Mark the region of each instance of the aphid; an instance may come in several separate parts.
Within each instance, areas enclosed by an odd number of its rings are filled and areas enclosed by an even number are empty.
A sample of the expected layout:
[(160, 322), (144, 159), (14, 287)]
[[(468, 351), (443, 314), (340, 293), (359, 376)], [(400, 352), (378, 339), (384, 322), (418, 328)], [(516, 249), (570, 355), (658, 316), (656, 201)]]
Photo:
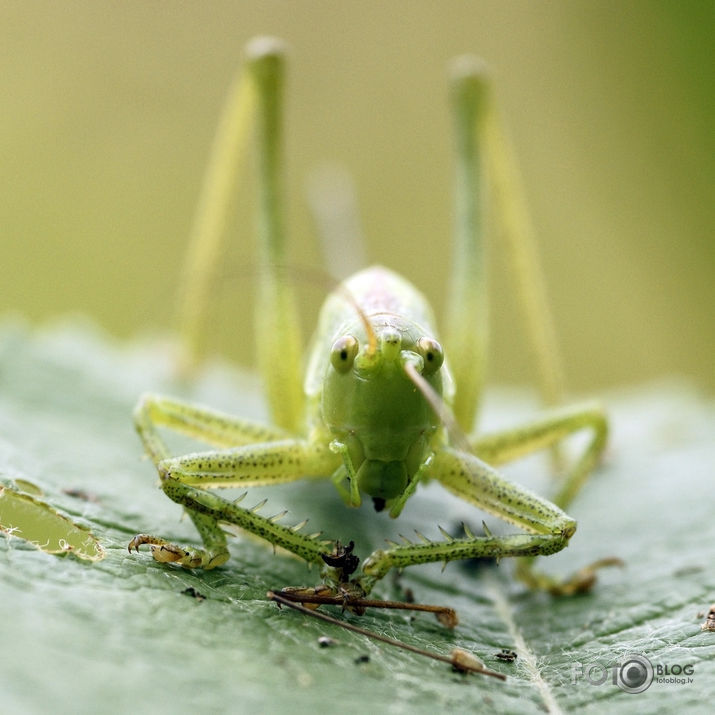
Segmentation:
[[(355, 274), (328, 295), (321, 312), (301, 387), (299, 338), (292, 289), (281, 273), (284, 258), (283, 221), (279, 188), (280, 102), (283, 56), (279, 43), (263, 38), (250, 44), (244, 78), (233, 105), (241, 123), (257, 116), (260, 175), (259, 241), (262, 255), (257, 327), (259, 363), (276, 426), (268, 426), (162, 396), (144, 395), (135, 411), (135, 424), (146, 451), (159, 472), (164, 493), (187, 510), (203, 541), (203, 548), (176, 545), (143, 533), (131, 540), (129, 551), (150, 543), (154, 559), (191, 568), (215, 568), (230, 558), (222, 523), (238, 526), (323, 568), (326, 585), (318, 593), (348, 602), (364, 598), (389, 571), (424, 563), (480, 558), (521, 557), (517, 573), (529, 586), (566, 594), (589, 588), (594, 579), (591, 567), (562, 582), (532, 570), (533, 557), (555, 553), (566, 546), (577, 525), (564, 511), (597, 462), (605, 444), (608, 423), (597, 404), (555, 409), (522, 427), (484, 436), (469, 436), (477, 413), (484, 371), (484, 270), (482, 265), (480, 197), (486, 168), (492, 168), (493, 193), (506, 206), (512, 204), (510, 178), (489, 148), (498, 142), (485, 77), (479, 62), (462, 58), (455, 67), (452, 92), (456, 123), (458, 176), (456, 249), (444, 347), (432, 311), (423, 295), (404, 278), (384, 267), (372, 267)], [(421, 482), (432, 479), (475, 506), (519, 528), (520, 532), (498, 537), (488, 532), (454, 537), (441, 528), (442, 540), (394, 543), (369, 555), (361, 564), (348, 548), (300, 532), (305, 523), (287, 526), (280, 523), (285, 511), (271, 516), (216, 495), (214, 488), (282, 484), (308, 477), (330, 479), (347, 507), (358, 507), (368, 499), (376, 510), (396, 519)], [(589, 431), (592, 439), (566, 475), (553, 503), (505, 479), (493, 465), (553, 446), (580, 429)], [(171, 455), (158, 431), (165, 427), (210, 444), (217, 449), (178, 457)], [(201, 280), (197, 274), (191, 284), (195, 300), (187, 303), (195, 316)], [(518, 233), (520, 211), (513, 209), (507, 222)]]
[(497, 652), (495, 656), (497, 659), (506, 662), (513, 662), (517, 659), (518, 655), (514, 650), (506, 648), (502, 648), (501, 651)]

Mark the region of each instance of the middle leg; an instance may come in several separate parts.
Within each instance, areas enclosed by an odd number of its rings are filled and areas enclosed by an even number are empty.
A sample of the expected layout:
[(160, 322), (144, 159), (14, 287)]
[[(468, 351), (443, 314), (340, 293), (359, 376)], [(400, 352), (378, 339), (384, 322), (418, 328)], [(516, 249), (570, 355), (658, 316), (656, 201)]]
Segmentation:
[(490, 464), (499, 465), (553, 446), (571, 435), (584, 430), (590, 430), (591, 439), (582, 453), (567, 472), (559, 489), (552, 499), (561, 509), (567, 508), (581, 489), (600, 458), (605, 447), (608, 433), (608, 423), (602, 408), (597, 402), (591, 402), (550, 410), (537, 419), (520, 427), (470, 439), (470, 445), (475, 454)]

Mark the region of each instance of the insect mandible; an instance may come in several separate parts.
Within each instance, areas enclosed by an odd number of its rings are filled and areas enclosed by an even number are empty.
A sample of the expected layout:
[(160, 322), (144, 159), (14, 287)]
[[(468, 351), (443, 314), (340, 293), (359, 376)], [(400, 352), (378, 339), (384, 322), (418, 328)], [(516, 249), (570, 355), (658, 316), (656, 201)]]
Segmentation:
[[(533, 557), (555, 553), (565, 547), (576, 530), (576, 522), (564, 511), (596, 464), (606, 443), (607, 421), (598, 403), (557, 408), (518, 428), (482, 436), (469, 436), (477, 412), (484, 371), (484, 270), (482, 266), (480, 196), (483, 191), (490, 116), (488, 86), (480, 63), (465, 57), (455, 64), (452, 92), (457, 140), (457, 222), (454, 268), (443, 349), (428, 301), (408, 281), (384, 267), (371, 267), (354, 275), (329, 294), (323, 306), (301, 386), (300, 345), (293, 293), (280, 270), (285, 255), (280, 187), (280, 103), (284, 52), (279, 41), (259, 37), (249, 45), (237, 107), (244, 118), (251, 112), (257, 124), (260, 175), (259, 244), (261, 248), (257, 332), (259, 364), (275, 425), (269, 426), (163, 396), (145, 394), (135, 410), (135, 424), (146, 451), (158, 471), (164, 493), (186, 510), (202, 538), (203, 548), (179, 545), (142, 533), (130, 541), (129, 551), (149, 543), (154, 559), (186, 567), (210, 569), (224, 564), (230, 556), (222, 524), (232, 524), (321, 567), (332, 592), (366, 594), (391, 570), (424, 563), (483, 557), (518, 557), (517, 574), (528, 586), (565, 594), (590, 588), (599, 562), (562, 581), (533, 569)], [(396, 519), (420, 484), (431, 479), (480, 509), (519, 528), (519, 534), (449, 536), (440, 541), (394, 544), (371, 553), (360, 565), (349, 549), (327, 554), (325, 540), (301, 533), (301, 524), (290, 526), (280, 523), (283, 513), (270, 518), (213, 493), (214, 488), (284, 484), (308, 477), (331, 480), (346, 505), (358, 508), (364, 500)], [(494, 466), (552, 446), (579, 430), (588, 430), (591, 439), (564, 477), (553, 502), (505, 479)], [(214, 450), (175, 457), (170, 453), (158, 430), (174, 430), (213, 446)]]

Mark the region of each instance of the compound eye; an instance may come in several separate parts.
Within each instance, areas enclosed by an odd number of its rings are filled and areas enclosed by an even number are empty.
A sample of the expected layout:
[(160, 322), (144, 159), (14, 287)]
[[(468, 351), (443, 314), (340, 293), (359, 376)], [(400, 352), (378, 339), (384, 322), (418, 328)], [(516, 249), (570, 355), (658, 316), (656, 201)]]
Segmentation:
[(424, 361), (423, 375), (428, 375), (432, 374), (438, 370), (442, 366), (444, 358), (442, 347), (436, 340), (426, 337), (422, 337), (417, 342), (417, 347)]
[(357, 339), (351, 335), (345, 335), (336, 340), (332, 346), (330, 359), (333, 366), (338, 372), (343, 373), (347, 372), (352, 366), (358, 351), (359, 345)]

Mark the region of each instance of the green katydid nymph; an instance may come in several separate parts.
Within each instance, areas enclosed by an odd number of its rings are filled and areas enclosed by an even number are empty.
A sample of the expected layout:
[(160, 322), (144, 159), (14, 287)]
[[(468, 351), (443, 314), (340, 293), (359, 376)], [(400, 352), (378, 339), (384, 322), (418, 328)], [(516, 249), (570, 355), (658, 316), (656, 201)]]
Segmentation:
[[(444, 339), (438, 334), (435, 317), (424, 296), (405, 279), (384, 267), (367, 268), (343, 282), (324, 302), (303, 377), (293, 291), (279, 269), (284, 263), (284, 236), (280, 184), (280, 123), (283, 50), (279, 42), (261, 37), (249, 45), (246, 67), (228, 111), (242, 127), (256, 125), (260, 168), (259, 237), (261, 260), (257, 329), (259, 363), (275, 425), (269, 426), (157, 395), (144, 395), (135, 412), (136, 428), (159, 474), (163, 491), (188, 512), (203, 541), (203, 548), (175, 545), (161, 538), (142, 534), (131, 540), (129, 551), (150, 543), (155, 560), (192, 568), (215, 568), (230, 558), (222, 523), (237, 526), (310, 562), (323, 565), (327, 593), (366, 596), (391, 569), (477, 557), (519, 557), (517, 575), (530, 586), (564, 594), (590, 588), (597, 564), (564, 581), (546, 576), (533, 569), (533, 557), (555, 553), (567, 545), (577, 525), (564, 511), (600, 458), (606, 440), (607, 422), (597, 403), (555, 409), (519, 428), (483, 436), (470, 436), (478, 409), (484, 371), (485, 290), (481, 243), (484, 184), (493, 182), (491, 193), (508, 208), (514, 189), (493, 149), (497, 138), (486, 78), (480, 62), (462, 57), (455, 65), (452, 92), (457, 140), (457, 222), (453, 278)], [(359, 562), (349, 549), (326, 547), (325, 540), (301, 532), (302, 524), (283, 525), (281, 513), (270, 518), (216, 494), (214, 488), (283, 484), (309, 477), (331, 479), (346, 506), (358, 507), (364, 502), (395, 519), (421, 484), (432, 479), (476, 507), (517, 527), (517, 533), (501, 536), (472, 534), (416, 543), (391, 544)], [(494, 466), (555, 445), (579, 430), (589, 431), (591, 440), (567, 473), (553, 502), (505, 479)], [(211, 445), (215, 450), (176, 457), (171, 455), (159, 432), (160, 428), (177, 431)], [(222, 200), (221, 157), (216, 157), (206, 206)], [(210, 241), (210, 221), (200, 219), (196, 257)], [(193, 275), (187, 314), (197, 316), (199, 275)], [(519, 220), (503, 221), (518, 232)], [(232, 142), (218, 141), (219, 150)]]

